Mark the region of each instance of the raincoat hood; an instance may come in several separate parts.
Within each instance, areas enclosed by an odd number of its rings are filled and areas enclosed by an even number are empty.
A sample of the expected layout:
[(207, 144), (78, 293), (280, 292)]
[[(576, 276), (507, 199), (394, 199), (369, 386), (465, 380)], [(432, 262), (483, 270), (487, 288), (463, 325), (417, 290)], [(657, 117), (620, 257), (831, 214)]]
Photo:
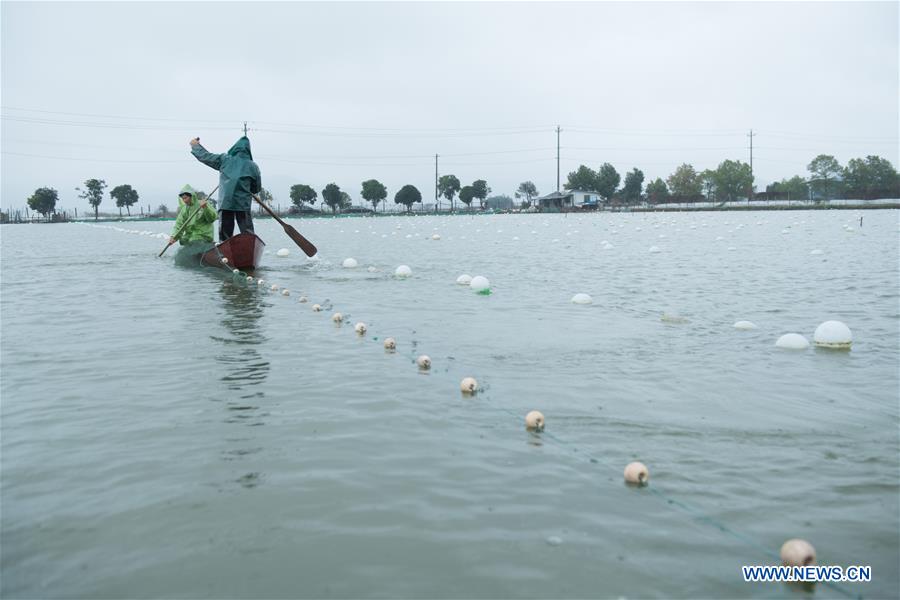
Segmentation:
[(191, 185), (187, 184), (179, 191), (179, 202), (181, 205), (184, 201), (180, 198), (181, 194), (190, 193), (192, 197), (192, 202), (197, 200), (197, 192)]
[(242, 136), (229, 150), (227, 155), (238, 157), (242, 157), (253, 161), (249, 139), (245, 136)]

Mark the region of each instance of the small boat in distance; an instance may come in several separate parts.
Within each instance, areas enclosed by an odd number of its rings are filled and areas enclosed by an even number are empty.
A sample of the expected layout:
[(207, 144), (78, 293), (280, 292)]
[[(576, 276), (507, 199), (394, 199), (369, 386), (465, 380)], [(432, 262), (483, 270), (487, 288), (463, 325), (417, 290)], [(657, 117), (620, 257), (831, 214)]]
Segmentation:
[(227, 267), (232, 269), (251, 270), (257, 268), (263, 254), (265, 244), (259, 237), (252, 233), (240, 233), (219, 244), (201, 255), (201, 263), (208, 266), (219, 267), (223, 266), (222, 257), (227, 258)]

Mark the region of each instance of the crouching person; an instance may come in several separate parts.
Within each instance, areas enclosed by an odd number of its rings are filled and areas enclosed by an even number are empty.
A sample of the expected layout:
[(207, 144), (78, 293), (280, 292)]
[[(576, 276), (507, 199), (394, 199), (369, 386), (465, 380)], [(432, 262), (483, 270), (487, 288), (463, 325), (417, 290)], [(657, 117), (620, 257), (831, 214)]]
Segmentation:
[(168, 243), (173, 244), (177, 241), (184, 245), (196, 242), (213, 242), (213, 225), (217, 218), (217, 214), (214, 208), (210, 206), (206, 199), (200, 200), (195, 190), (189, 185), (185, 185), (179, 194), (179, 206), (176, 221)]

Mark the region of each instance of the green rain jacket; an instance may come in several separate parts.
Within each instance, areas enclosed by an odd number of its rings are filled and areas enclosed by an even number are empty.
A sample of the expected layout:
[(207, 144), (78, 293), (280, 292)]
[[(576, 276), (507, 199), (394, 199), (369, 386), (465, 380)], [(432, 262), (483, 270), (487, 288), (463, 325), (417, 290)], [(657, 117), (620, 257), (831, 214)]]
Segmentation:
[(179, 238), (180, 244), (185, 245), (194, 242), (213, 242), (213, 224), (217, 218), (217, 212), (209, 202), (204, 209), (200, 209), (200, 200), (195, 190), (189, 185), (185, 185), (179, 194), (188, 193), (192, 194), (192, 201), (190, 205), (184, 204), (179, 195), (179, 207), (174, 227), (171, 235), (175, 236), (187, 220), (199, 209), (201, 211), (190, 222)]
[(252, 159), (249, 139), (245, 136), (239, 139), (226, 154), (216, 154), (208, 152), (204, 147), (199, 144), (192, 146), (191, 152), (200, 162), (220, 172), (218, 199), (218, 206), (220, 210), (242, 211), (250, 211), (252, 204), (252, 194), (258, 194), (261, 189), (261, 175), (258, 167)]

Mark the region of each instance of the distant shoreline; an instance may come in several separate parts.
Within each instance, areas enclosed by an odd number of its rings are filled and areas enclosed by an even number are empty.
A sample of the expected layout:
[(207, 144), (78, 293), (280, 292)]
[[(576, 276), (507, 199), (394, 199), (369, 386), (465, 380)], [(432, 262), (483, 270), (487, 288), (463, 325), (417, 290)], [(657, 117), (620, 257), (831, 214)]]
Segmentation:
[[(900, 209), (900, 199), (889, 201), (863, 201), (851, 203), (842, 202), (838, 204), (825, 202), (820, 203), (756, 204), (734, 204), (719, 206), (680, 204), (682, 205), (611, 207), (594, 210), (571, 209), (563, 211), (559, 210), (537, 211), (506, 210), (502, 211), (444, 211), (437, 213), (429, 211), (397, 212), (372, 212), (296, 214), (284, 214), (279, 216), (284, 219), (332, 219), (404, 216), (465, 216), (513, 214), (581, 214), (616, 213), (693, 212), (752, 211), (817, 210), (861, 210)], [(64, 223), (174, 221), (175, 217), (159, 217), (137, 216), (127, 217), (107, 216), (97, 219), (80, 217), (76, 219), (49, 221), (42, 218), (33, 218), (29, 220), (9, 221), (1, 224), (41, 224)], [(263, 219), (268, 220), (272, 218), (267, 215), (254, 215), (254, 220)]]

